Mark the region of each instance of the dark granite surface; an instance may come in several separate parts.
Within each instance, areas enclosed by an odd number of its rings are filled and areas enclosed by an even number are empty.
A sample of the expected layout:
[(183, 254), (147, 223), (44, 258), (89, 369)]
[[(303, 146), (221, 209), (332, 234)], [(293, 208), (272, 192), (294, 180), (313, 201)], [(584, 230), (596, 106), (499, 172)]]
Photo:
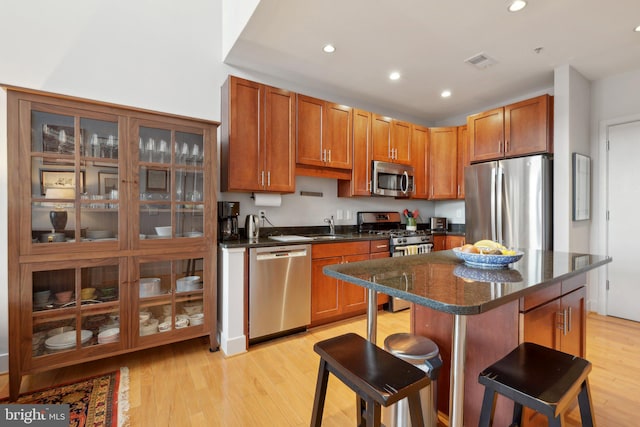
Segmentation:
[(324, 267), (323, 272), (327, 275), (333, 277), (444, 312), (455, 314), (479, 314), (553, 284), (558, 281), (567, 279), (611, 262), (611, 258), (598, 255), (531, 250), (525, 250), (524, 257), (506, 269), (482, 269), (468, 266), (455, 255), (452, 250), (419, 255), (380, 259), (329, 266)]

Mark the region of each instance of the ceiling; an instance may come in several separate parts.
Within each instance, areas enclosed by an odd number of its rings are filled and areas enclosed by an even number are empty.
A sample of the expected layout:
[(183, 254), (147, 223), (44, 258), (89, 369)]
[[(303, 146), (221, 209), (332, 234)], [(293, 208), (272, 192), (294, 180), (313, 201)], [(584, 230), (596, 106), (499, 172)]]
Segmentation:
[[(559, 66), (570, 65), (588, 79), (593, 80), (635, 69), (640, 69), (640, 33), (632, 31), (640, 24), (640, 0), (528, 0), (527, 8), (517, 13), (507, 12), (507, 0), (262, 0), (226, 58), (226, 63), (321, 93), (334, 95), (333, 101), (351, 100), (357, 106), (374, 105), (431, 123), (475, 112), (511, 99), (552, 88), (554, 69)], [(463, 61), (482, 52), (498, 63), (480, 70)], [(335, 44), (336, 52), (329, 55), (321, 50), (326, 43)], [(388, 79), (390, 71), (399, 71), (402, 77), (395, 82)], [(452, 96), (444, 100), (439, 94), (445, 89), (451, 90)]]

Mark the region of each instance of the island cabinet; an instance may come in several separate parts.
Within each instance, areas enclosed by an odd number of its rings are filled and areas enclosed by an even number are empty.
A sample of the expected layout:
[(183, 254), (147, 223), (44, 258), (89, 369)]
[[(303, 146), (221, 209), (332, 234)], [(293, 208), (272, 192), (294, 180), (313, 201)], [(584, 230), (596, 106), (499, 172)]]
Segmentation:
[(429, 182), (430, 186), (429, 199), (433, 200), (448, 199), (456, 199), (458, 194), (457, 179), (458, 167), (457, 144), (457, 136), (458, 132), (457, 127), (442, 127), (440, 128), (430, 128), (428, 157), (429, 169)]
[(457, 131), (457, 184), (458, 188), (457, 195), (458, 199), (465, 199), (465, 191), (464, 168), (470, 165), (468, 134), (467, 125), (462, 126), (458, 126)]
[(469, 116), (467, 121), (470, 149), (470, 162), (479, 162), (526, 155), (553, 152), (553, 97), (548, 95), (541, 96)]
[(361, 242), (325, 243), (312, 245), (312, 281), (311, 304), (311, 325), (315, 326), (366, 312), (367, 306), (366, 288), (352, 284), (324, 275), (322, 270), (325, 266), (366, 260), (370, 259), (370, 241)]
[(350, 179), (338, 179), (338, 197), (367, 196), (371, 196), (371, 183), (372, 139), (371, 135), (372, 129), (372, 114), (368, 111), (357, 109), (353, 109), (353, 134), (352, 138), (353, 152), (353, 164)]
[[(467, 319), (467, 343), (465, 373), (464, 425), (478, 425), (484, 389), (477, 381), (478, 373), (507, 354), (521, 342), (533, 342), (583, 357), (585, 349), (585, 313), (586, 275), (582, 274), (566, 280), (554, 283), (547, 287), (519, 299), (477, 315), (469, 315)], [(451, 360), (451, 335), (453, 316), (422, 306), (415, 305), (412, 313), (411, 326), (414, 333), (428, 337), (438, 344), (443, 361), (438, 384), (438, 410), (445, 414), (449, 413), (449, 391)], [(513, 402), (500, 396), (497, 400), (494, 425), (510, 425), (513, 408)], [(525, 414), (526, 426), (546, 425), (546, 421), (527, 410)], [(437, 276), (439, 266), (435, 264), (431, 274)], [(460, 282), (460, 286), (473, 286), (473, 283)], [(451, 292), (456, 293), (455, 287)]]
[(221, 191), (290, 193), (295, 191), (295, 93), (285, 90), (230, 76), (223, 85), (221, 93), (222, 104), (221, 109), (222, 116), (221, 137)]
[(373, 160), (405, 164), (411, 165), (411, 124), (406, 122), (399, 121), (383, 115), (373, 114), (372, 121), (372, 136)]
[(7, 93), (8, 164), (13, 165), (8, 184), (8, 223), (15, 225), (8, 230), (9, 304), (9, 352), (10, 396), (13, 400), (19, 395), (21, 376), (201, 336), (209, 336), (210, 348), (217, 349), (215, 226), (216, 186), (215, 172), (217, 123), (39, 92), (8, 88)]
[(430, 194), (429, 177), (428, 173), (429, 165), (429, 129), (418, 125), (412, 125), (411, 148), (413, 152), (412, 157), (412, 161), (414, 169), (414, 193), (412, 198), (419, 199), (428, 199)]
[(352, 130), (353, 108), (298, 94), (297, 98), (296, 151), (296, 164), (304, 165), (343, 169), (351, 169), (353, 164), (352, 153)]

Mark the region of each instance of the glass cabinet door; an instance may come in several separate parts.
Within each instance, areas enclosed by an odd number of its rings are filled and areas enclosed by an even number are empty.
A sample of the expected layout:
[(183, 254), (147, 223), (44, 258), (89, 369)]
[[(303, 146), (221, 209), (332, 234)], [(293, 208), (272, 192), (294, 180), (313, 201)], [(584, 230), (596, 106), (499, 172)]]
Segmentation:
[(113, 241), (118, 239), (120, 202), (119, 191), (120, 174), (119, 161), (121, 154), (119, 147), (119, 120), (116, 116), (101, 115), (94, 117), (85, 117), (73, 112), (61, 113), (65, 109), (57, 107), (54, 113), (51, 106), (39, 104), (33, 106), (30, 119), (31, 141), (31, 226), (33, 247), (42, 247), (46, 244)]
[(138, 129), (138, 152), (139, 218), (137, 234), (141, 240), (202, 237), (204, 233), (204, 216), (205, 194), (204, 165), (205, 147), (203, 134), (182, 131), (171, 128), (164, 129), (159, 127), (140, 125)]
[(120, 336), (121, 295), (124, 291), (120, 286), (125, 276), (121, 267), (125, 263), (118, 258), (103, 260), (99, 262), (86, 260), (69, 267), (58, 264), (48, 264), (46, 270), (34, 269), (30, 274), (30, 282), (24, 286), (25, 295), (32, 308), (32, 357), (38, 357), (94, 346), (111, 344), (115, 348), (122, 348), (124, 343)]

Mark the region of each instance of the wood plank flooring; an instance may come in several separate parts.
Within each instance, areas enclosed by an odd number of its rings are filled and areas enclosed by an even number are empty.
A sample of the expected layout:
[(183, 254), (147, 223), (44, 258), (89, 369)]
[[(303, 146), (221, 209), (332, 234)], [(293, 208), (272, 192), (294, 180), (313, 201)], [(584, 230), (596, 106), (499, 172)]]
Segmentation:
[[(38, 374), (23, 378), (22, 391), (32, 390), (127, 366), (130, 371), (130, 426), (306, 426), (309, 422), (319, 359), (312, 349), (314, 342), (350, 331), (366, 336), (365, 317), (355, 319), (254, 346), (248, 353), (226, 358), (222, 352), (209, 353), (206, 339), (199, 339)], [(640, 405), (640, 324), (590, 313), (587, 320), (587, 356), (594, 366), (590, 378), (596, 419), (598, 427), (621, 427), (638, 425), (633, 413)], [(323, 426), (354, 426), (355, 414), (355, 400), (352, 391), (330, 375)], [(395, 313), (380, 312), (378, 330), (378, 344), (390, 333), (409, 331), (409, 311)], [(8, 375), (0, 375), (0, 397), (8, 396)], [(568, 415), (568, 426), (580, 426), (578, 409)]]

